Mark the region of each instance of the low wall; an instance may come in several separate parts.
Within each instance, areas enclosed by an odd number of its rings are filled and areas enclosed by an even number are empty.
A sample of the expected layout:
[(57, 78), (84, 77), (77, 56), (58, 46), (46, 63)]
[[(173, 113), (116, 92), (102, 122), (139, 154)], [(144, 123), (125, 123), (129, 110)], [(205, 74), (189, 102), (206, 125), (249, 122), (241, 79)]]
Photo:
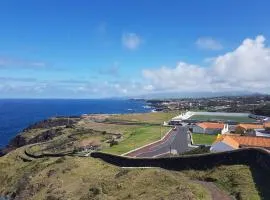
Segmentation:
[(27, 150), (25, 150), (24, 153), (28, 156), (32, 158), (38, 159), (37, 158), (52, 157), (61, 157), (69, 155), (72, 155), (72, 152), (58, 153), (45, 153), (37, 155), (27, 152)]
[(245, 148), (232, 151), (217, 153), (206, 154), (185, 156), (174, 157), (168, 158), (133, 158), (121, 156), (114, 155), (98, 152), (93, 152), (90, 157), (99, 158), (104, 161), (117, 166), (124, 167), (160, 167), (165, 169), (176, 170), (184, 170), (189, 169), (202, 170), (216, 167), (222, 165), (232, 165), (239, 164), (248, 165), (254, 167), (258, 166), (270, 171), (270, 155), (268, 151), (258, 148)]

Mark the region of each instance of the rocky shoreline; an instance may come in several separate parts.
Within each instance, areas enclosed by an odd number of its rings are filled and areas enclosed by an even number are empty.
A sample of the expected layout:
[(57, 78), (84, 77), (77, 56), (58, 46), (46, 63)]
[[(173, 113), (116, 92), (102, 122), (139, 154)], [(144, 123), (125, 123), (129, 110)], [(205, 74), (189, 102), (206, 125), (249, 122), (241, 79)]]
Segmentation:
[[(60, 135), (64, 133), (61, 131), (65, 128), (71, 127), (79, 121), (81, 117), (79, 116), (73, 116), (69, 117), (62, 117), (52, 118), (40, 121), (30, 125), (17, 135), (13, 138), (10, 141), (7, 146), (1, 149), (0, 150), (0, 157), (20, 147), (27, 145), (41, 142), (45, 142), (51, 140), (55, 137)], [(39, 132), (30, 136), (29, 137), (29, 132), (33, 131), (31, 130), (39, 130)]]

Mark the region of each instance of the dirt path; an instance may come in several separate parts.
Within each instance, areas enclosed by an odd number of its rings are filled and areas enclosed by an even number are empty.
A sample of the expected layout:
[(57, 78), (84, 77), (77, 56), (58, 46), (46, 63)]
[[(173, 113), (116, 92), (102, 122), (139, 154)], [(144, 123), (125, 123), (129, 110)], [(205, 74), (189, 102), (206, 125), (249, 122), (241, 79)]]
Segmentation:
[(200, 181), (196, 181), (194, 182), (198, 183), (202, 185), (209, 190), (210, 193), (213, 200), (233, 200), (233, 198), (231, 197), (226, 193), (218, 188), (215, 184), (211, 182)]

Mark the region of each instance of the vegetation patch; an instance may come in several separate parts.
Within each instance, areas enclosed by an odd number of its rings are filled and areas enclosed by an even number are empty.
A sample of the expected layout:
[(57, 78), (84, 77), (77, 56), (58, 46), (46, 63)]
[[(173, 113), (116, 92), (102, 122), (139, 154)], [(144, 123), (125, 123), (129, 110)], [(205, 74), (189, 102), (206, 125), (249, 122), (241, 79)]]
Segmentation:
[(203, 146), (199, 146), (199, 147), (193, 149), (189, 151), (185, 152), (179, 155), (190, 155), (201, 154), (210, 153), (210, 147)]
[(196, 144), (200, 144), (211, 145), (216, 139), (217, 135), (204, 134), (198, 133), (192, 133), (193, 143)]
[(122, 154), (131, 150), (142, 146), (157, 140), (161, 139), (170, 129), (171, 128), (159, 126), (142, 126), (144, 127), (133, 128), (128, 131), (124, 134), (124, 139), (118, 143), (118, 145), (111, 146), (110, 148), (106, 148), (102, 151), (104, 152), (116, 154)]
[(159, 169), (131, 169), (127, 170), (116, 167), (103, 162), (97, 159), (89, 158), (70, 157), (38, 159), (28, 163), (27, 164), (15, 158), (22, 151), (16, 150), (0, 158), (0, 167), (1, 171), (0, 176), (1, 181), (0, 188), (0, 196), (7, 196), (19, 199), (36, 199), (40, 200), (44, 199), (102, 199), (106, 200), (129, 199), (147, 199), (151, 200), (162, 199), (175, 199), (206, 200), (210, 200), (210, 196), (208, 190), (199, 184), (191, 182), (183, 173), (170, 171)]
[(240, 200), (251, 200), (268, 199), (270, 198), (270, 194), (268, 186), (270, 182), (270, 176), (269, 172), (267, 172), (261, 169), (256, 169), (243, 165), (236, 165), (232, 166), (224, 166), (218, 167), (210, 170), (202, 171), (194, 170), (190, 170), (183, 172), (193, 179), (197, 179), (197, 180), (214, 182), (216, 184), (221, 188), (225, 190), (232, 195), (235, 199)]

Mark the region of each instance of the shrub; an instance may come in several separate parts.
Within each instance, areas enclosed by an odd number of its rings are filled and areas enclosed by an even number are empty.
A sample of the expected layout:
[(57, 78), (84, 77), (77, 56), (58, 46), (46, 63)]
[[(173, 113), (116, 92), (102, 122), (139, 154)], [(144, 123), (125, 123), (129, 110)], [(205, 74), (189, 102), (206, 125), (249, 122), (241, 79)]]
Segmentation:
[(118, 141), (112, 140), (110, 142), (110, 147), (115, 146), (113, 145), (118, 145), (120, 143)]
[(101, 192), (100, 188), (94, 186), (94, 187), (89, 188), (89, 192), (90, 192), (95, 196), (100, 194)]

